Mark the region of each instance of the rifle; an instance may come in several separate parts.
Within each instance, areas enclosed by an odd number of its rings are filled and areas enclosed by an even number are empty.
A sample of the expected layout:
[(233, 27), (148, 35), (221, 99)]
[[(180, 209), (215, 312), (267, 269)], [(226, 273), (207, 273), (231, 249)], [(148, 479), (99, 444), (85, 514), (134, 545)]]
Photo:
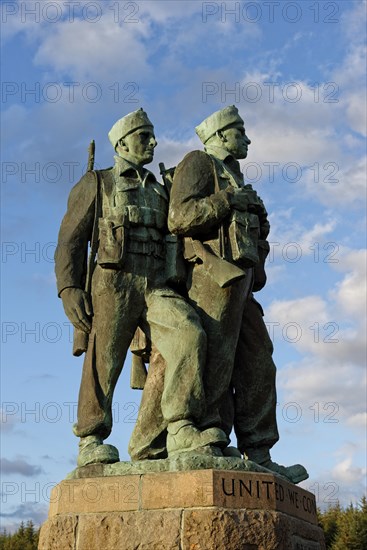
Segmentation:
[[(96, 178), (97, 188), (95, 203), (95, 213), (92, 232), (92, 235), (90, 243), (90, 253), (88, 258), (85, 288), (85, 292), (91, 297), (91, 282), (95, 264), (95, 259), (97, 251), (98, 240), (97, 235), (98, 216), (99, 204), (99, 179), (96, 172), (94, 172)], [(73, 356), (79, 356), (86, 352), (88, 346), (89, 334), (79, 329), (74, 328), (73, 348)], [(88, 160), (87, 171), (93, 171), (94, 167), (95, 151), (95, 141), (91, 140), (88, 150)]]
[(190, 237), (186, 237), (184, 240), (184, 256), (187, 261), (201, 263), (210, 276), (221, 288), (225, 288), (237, 281), (246, 277), (246, 271), (222, 258), (217, 256), (203, 243)]
[(174, 167), (166, 169), (164, 163), (160, 161), (159, 165), (160, 173), (161, 174), (164, 185), (168, 193), (168, 195), (170, 195), (173, 179), (174, 172), (176, 167)]
[[(144, 362), (148, 360), (150, 349), (148, 340), (142, 331), (138, 328), (135, 334), (130, 347), (132, 352), (131, 383), (131, 388), (143, 389), (147, 374)], [(86, 293), (91, 297), (91, 284), (95, 263), (98, 246), (98, 237), (97, 237), (100, 202), (100, 183), (98, 173), (94, 172), (96, 179), (97, 188), (95, 204), (95, 212), (91, 239), (90, 244), (90, 253), (88, 258), (85, 288)], [(73, 351), (73, 356), (79, 356), (86, 352), (88, 347), (89, 334), (79, 329), (74, 328)], [(95, 141), (91, 140), (88, 150), (88, 160), (87, 171), (93, 171), (94, 167), (95, 151)]]

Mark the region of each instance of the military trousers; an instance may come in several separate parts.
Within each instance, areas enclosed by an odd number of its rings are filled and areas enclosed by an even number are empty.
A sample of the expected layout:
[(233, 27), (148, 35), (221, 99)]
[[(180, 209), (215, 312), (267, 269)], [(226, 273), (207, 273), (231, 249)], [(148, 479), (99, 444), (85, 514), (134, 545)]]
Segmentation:
[(156, 346), (166, 363), (163, 392), (161, 398), (162, 415), (167, 423), (189, 418), (195, 421), (201, 418), (205, 404), (203, 391), (202, 374), (206, 353), (206, 337), (197, 314), (183, 298), (171, 289), (163, 285), (164, 261), (150, 256), (129, 253), (122, 270), (107, 269), (97, 266), (94, 272), (92, 280), (93, 319), (88, 348), (84, 362), (78, 404), (78, 418), (73, 432), (78, 436), (99, 435), (105, 438), (110, 434), (112, 426), (112, 402), (115, 386), (123, 366), (128, 348), (137, 327), (140, 326)]
[[(250, 449), (270, 449), (279, 439), (276, 417), (276, 368), (272, 358), (273, 345), (264, 322), (261, 306), (250, 297), (245, 302), (240, 318), (239, 334), (234, 354), (233, 369), (219, 375), (216, 369), (209, 371), (211, 364), (207, 362), (204, 372), (204, 381), (207, 393), (216, 381), (229, 386), (216, 389), (220, 419), (217, 423), (229, 436), (234, 426), (238, 449), (243, 453)], [(164, 420), (160, 404), (163, 391), (166, 364), (158, 350), (153, 346), (148, 374), (136, 424), (129, 443), (129, 452), (133, 460), (161, 457), (165, 456), (167, 422)], [(217, 343), (219, 348), (224, 342), (220, 338)], [(223, 369), (224, 359), (222, 358), (221, 365)], [(213, 408), (216, 402), (212, 400)], [(202, 421), (209, 415), (204, 415)], [(231, 365), (229, 359), (227, 365)]]
[(168, 424), (163, 415), (161, 404), (165, 381), (166, 363), (164, 359), (153, 343), (150, 358), (148, 372), (143, 392), (137, 419), (128, 446), (128, 451), (132, 460), (163, 458), (167, 457), (166, 441)]
[(207, 354), (204, 375), (204, 386), (206, 409), (205, 414), (199, 426), (205, 428), (212, 426), (220, 426), (221, 422), (219, 408), (226, 393), (231, 383), (235, 359), (236, 350), (239, 337), (243, 314), (249, 290), (252, 273), (250, 269), (245, 278), (234, 283), (225, 288), (221, 288), (213, 279), (202, 264), (193, 264), (188, 283), (188, 291), (189, 301), (198, 314), (207, 336)]
[[(202, 264), (195, 263), (190, 266), (190, 271), (187, 283), (188, 291), (188, 301), (199, 316), (207, 337), (207, 341), (205, 367), (203, 373), (203, 381), (205, 397), (205, 408), (198, 423), (199, 428), (220, 427), (221, 423), (219, 408), (231, 382), (236, 349), (243, 311), (249, 286), (248, 278), (236, 282), (226, 288), (221, 288), (212, 278)], [(164, 413), (152, 416), (159, 399), (159, 385), (162, 385), (164, 365), (160, 357), (153, 357), (150, 366), (137, 421), (129, 445), (130, 456), (134, 459), (138, 459), (151, 457), (157, 451), (161, 451), (163, 438), (159, 435), (165, 430), (167, 425), (164, 421)], [(152, 341), (160, 351), (157, 342), (153, 339)], [(152, 404), (154, 396), (157, 402)]]
[[(236, 350), (243, 312), (249, 288), (249, 279), (240, 280), (225, 288), (221, 288), (212, 278), (202, 264), (195, 264), (191, 266), (188, 281), (188, 301), (197, 312), (207, 336), (207, 342), (205, 366), (203, 373), (203, 378), (205, 398), (205, 408), (198, 424), (199, 428), (220, 427), (222, 423), (219, 411), (224, 399), (228, 397), (228, 389), (231, 383)], [(149, 458), (164, 450), (164, 440), (162, 434), (167, 426), (162, 414), (154, 413), (158, 409), (159, 395), (162, 390), (163, 374), (165, 366), (159, 354), (154, 353), (151, 359), (147, 380), (137, 421), (129, 445), (129, 453), (133, 459)], [(232, 419), (233, 403), (231, 399), (228, 418)], [(251, 272), (247, 276), (251, 278)]]
[(264, 448), (268, 450), (279, 440), (276, 417), (276, 368), (272, 358), (273, 346), (263, 319), (263, 314), (260, 304), (250, 297), (247, 301), (244, 309), (236, 351), (233, 373), (230, 386), (221, 403), (220, 414), (224, 431), (229, 435), (233, 426), (236, 436), (238, 449), (243, 453), (250, 449)]

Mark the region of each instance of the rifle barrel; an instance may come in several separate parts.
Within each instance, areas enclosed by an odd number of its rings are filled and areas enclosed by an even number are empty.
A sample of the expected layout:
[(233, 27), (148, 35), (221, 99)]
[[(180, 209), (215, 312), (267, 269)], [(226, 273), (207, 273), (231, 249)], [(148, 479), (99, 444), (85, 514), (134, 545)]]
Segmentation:
[(88, 165), (87, 170), (89, 171), (93, 170), (94, 166), (95, 154), (95, 141), (93, 140), (92, 139), (88, 148)]

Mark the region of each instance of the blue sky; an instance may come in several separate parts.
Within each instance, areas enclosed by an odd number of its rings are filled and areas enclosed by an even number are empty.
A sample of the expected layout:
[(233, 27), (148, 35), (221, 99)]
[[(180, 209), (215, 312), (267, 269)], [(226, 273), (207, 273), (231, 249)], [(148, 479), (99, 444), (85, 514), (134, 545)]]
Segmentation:
[[(365, 375), (366, 158), (365, 35), (366, 3), (362, 1), (308, 2), (216, 2), (153, 0), (132, 2), (94, 1), (2, 1), (2, 336), (1, 393), (2, 525), (9, 528), (30, 517), (38, 524), (46, 518), (50, 488), (75, 467), (78, 440), (72, 434), (82, 361), (71, 356), (71, 329), (56, 294), (53, 253), (68, 194), (85, 169), (89, 140), (96, 139), (96, 167), (109, 167), (113, 162), (113, 152), (106, 135), (115, 120), (142, 105), (154, 123), (158, 142), (152, 170), (158, 174), (158, 163), (175, 166), (188, 151), (201, 147), (193, 128), (212, 112), (234, 103), (244, 119), (251, 144), (243, 169), (248, 183), (252, 183), (267, 205), (272, 225), (267, 287), (258, 294), (275, 347), (274, 358), (278, 368), (278, 420), (281, 438), (272, 453), (274, 459), (285, 464), (301, 462), (308, 468), (311, 478), (301, 485), (315, 493), (320, 507), (339, 499), (343, 505), (359, 499), (365, 491), (365, 434), (366, 402)], [(119, 447), (121, 460), (128, 460), (127, 445), (142, 394), (129, 389), (129, 357), (115, 392), (115, 426), (109, 441)]]

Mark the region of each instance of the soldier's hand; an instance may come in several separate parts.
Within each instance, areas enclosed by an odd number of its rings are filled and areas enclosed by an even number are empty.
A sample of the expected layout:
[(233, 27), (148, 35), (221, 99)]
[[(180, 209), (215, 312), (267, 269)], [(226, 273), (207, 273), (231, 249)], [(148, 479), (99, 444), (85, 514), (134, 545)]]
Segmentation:
[(71, 323), (77, 328), (84, 332), (89, 333), (91, 329), (91, 317), (93, 313), (90, 299), (87, 293), (81, 289), (70, 287), (64, 289), (60, 295), (62, 300), (65, 312)]
[(235, 209), (242, 211), (252, 211), (256, 213), (259, 203), (259, 198), (255, 190), (249, 189), (241, 188), (239, 189), (233, 189), (228, 195), (231, 206)]

